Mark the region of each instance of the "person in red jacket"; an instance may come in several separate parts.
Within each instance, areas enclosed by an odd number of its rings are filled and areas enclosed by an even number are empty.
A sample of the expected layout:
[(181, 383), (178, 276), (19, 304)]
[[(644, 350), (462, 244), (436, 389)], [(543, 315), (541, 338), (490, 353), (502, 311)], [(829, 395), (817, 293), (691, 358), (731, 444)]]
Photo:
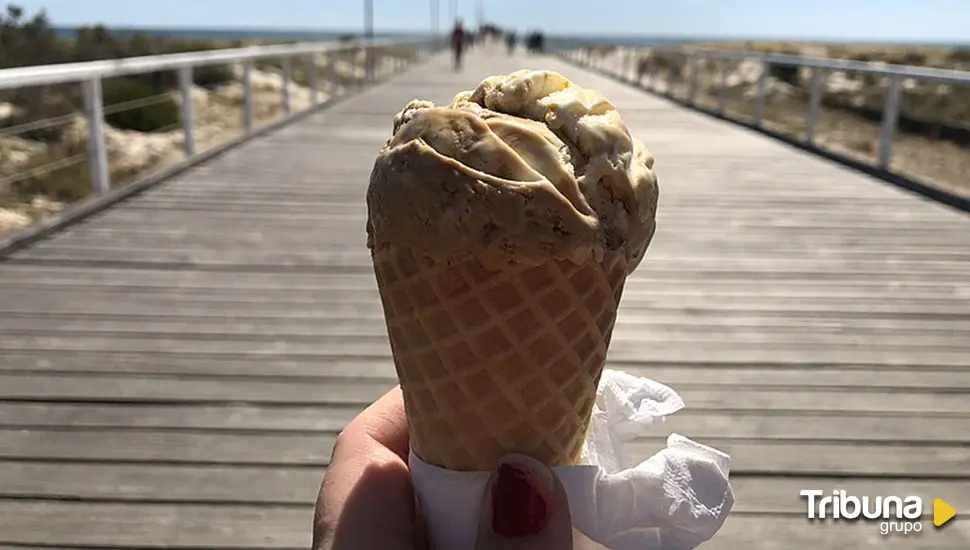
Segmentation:
[(454, 55), (454, 64), (455, 70), (459, 70), (461, 67), (462, 57), (465, 45), (466, 35), (461, 19), (455, 21), (456, 22), (451, 34), (451, 45)]

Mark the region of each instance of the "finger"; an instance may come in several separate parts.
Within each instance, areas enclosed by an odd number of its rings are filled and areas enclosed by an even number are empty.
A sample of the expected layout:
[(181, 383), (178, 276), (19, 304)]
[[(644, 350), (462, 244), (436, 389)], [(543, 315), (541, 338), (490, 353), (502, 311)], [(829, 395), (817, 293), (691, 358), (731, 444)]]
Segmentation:
[(314, 517), (313, 548), (327, 550), (345, 550), (361, 548), (380, 548), (390, 550), (412, 550), (420, 547), (420, 528), (409, 470), (406, 462), (408, 439), (400, 391), (392, 390), (364, 411), (343, 431), (334, 445), (330, 466), (321, 485)]
[(523, 455), (511, 454), (505, 456), (487, 484), (483, 497), (476, 550), (571, 550), (573, 546), (573, 529), (565, 491), (560, 481), (550, 469), (539, 462)]
[(367, 446), (374, 442), (392, 451), (407, 462), (409, 450), (409, 433), (401, 389), (397, 386), (389, 391), (368, 407), (350, 423), (345, 427), (341, 434), (342, 443), (352, 447), (359, 445)]

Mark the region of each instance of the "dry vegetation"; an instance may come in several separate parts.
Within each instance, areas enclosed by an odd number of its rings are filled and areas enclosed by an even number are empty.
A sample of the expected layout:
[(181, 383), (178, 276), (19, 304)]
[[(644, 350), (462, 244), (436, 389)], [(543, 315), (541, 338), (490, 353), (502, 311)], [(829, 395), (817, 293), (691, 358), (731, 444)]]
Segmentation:
[[(17, 136), (0, 136), (0, 233), (26, 226), (88, 195), (90, 188), (89, 167), (85, 155), (87, 124), (81, 113), (72, 113), (55, 140), (40, 142)], [(180, 125), (147, 132), (118, 128), (107, 124), (105, 131), (112, 185), (124, 185), (142, 175), (161, 169), (183, 159), (184, 135)], [(240, 67), (235, 66), (227, 82), (208, 88), (196, 86), (192, 92), (195, 118), (196, 150), (203, 151), (241, 134), (243, 130), (243, 90)], [(254, 107), (254, 123), (257, 128), (283, 117), (282, 78), (278, 68), (268, 65), (252, 72)], [(321, 101), (363, 80), (362, 56), (356, 54), (353, 59), (327, 59), (322, 55), (318, 61), (320, 91), (317, 96)], [(290, 107), (295, 112), (311, 105), (311, 91), (302, 72), (294, 71), (294, 81), (289, 85)], [(329, 79), (331, 64), (335, 65), (340, 84), (334, 88)], [(393, 55), (381, 56), (379, 65), (389, 70)], [(173, 90), (169, 97), (181, 110), (181, 97)]]
[[(970, 86), (957, 86), (906, 79), (903, 83), (900, 118), (893, 146), (892, 170), (957, 194), (970, 196)], [(874, 162), (881, 128), (882, 108), (886, 92), (886, 80), (877, 76), (840, 72), (828, 72), (824, 81), (821, 113), (815, 131), (815, 140), (818, 145), (864, 162)], [(890, 64), (913, 65), (970, 71), (970, 50), (936, 47), (823, 44), (819, 43), (768, 43), (738, 42), (700, 45), (709, 49), (779, 53), (813, 57), (839, 58)], [(720, 70), (727, 69), (724, 97), (726, 112), (730, 117), (753, 121), (755, 113), (756, 84), (761, 74), (761, 65), (755, 61), (721, 63), (704, 60), (698, 66), (696, 103), (703, 107), (717, 109), (720, 90)], [(796, 139), (803, 139), (812, 71), (791, 66), (773, 66), (768, 74), (765, 127)], [(655, 67), (658, 88), (666, 91), (667, 77), (672, 67), (674, 78), (670, 92), (677, 98), (687, 98), (688, 70), (683, 56), (671, 53), (643, 51), (638, 53), (643, 82), (649, 84), (651, 69)], [(604, 52), (606, 64), (620, 65), (623, 51)]]
[[(78, 84), (0, 92), (0, 234), (24, 227), (88, 195), (91, 187), (86, 151), (87, 123), (79, 108), (81, 101)], [(173, 71), (103, 81), (106, 120), (105, 135), (112, 185), (123, 185), (184, 158), (184, 135), (181, 125), (182, 102)], [(139, 36), (127, 38), (114, 36), (103, 26), (82, 30), (73, 42), (55, 37), (43, 12), (27, 19), (19, 8), (11, 5), (0, 19), (0, 68), (238, 46), (230, 43), (183, 43)], [(205, 67), (196, 71), (192, 97), (197, 151), (206, 150), (243, 132), (243, 98), (242, 69), (241, 65)], [(354, 47), (336, 54), (315, 56), (315, 66), (319, 88), (319, 101), (364, 82), (364, 50)], [(251, 75), (254, 105), (254, 122), (257, 127), (279, 119), (283, 114), (283, 73), (278, 61), (258, 61)], [(310, 106), (309, 74), (300, 60), (294, 60), (288, 91), (293, 112)], [(411, 58), (417, 53), (414, 47), (381, 48), (375, 57), (378, 75), (388, 73), (399, 58)]]

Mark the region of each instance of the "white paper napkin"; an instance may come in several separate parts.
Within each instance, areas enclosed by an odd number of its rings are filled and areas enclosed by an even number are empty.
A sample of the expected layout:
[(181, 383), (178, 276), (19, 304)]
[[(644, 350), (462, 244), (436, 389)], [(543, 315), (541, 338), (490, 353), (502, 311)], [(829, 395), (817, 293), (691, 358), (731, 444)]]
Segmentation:
[[(581, 461), (585, 465), (554, 468), (568, 495), (574, 528), (582, 534), (577, 537), (575, 550), (586, 550), (599, 544), (611, 550), (689, 550), (710, 539), (722, 526), (734, 503), (734, 496), (728, 480), (730, 463), (729, 455), (676, 434), (669, 435), (666, 447), (645, 461), (635, 465), (624, 444), (646, 433), (650, 426), (684, 407), (682, 399), (670, 388), (655, 381), (608, 369), (603, 373)], [(425, 463), (412, 453), (409, 460), (415, 490), (420, 501), (434, 550), (469, 550), (474, 548), (482, 494), (490, 472), (460, 472), (447, 470)]]

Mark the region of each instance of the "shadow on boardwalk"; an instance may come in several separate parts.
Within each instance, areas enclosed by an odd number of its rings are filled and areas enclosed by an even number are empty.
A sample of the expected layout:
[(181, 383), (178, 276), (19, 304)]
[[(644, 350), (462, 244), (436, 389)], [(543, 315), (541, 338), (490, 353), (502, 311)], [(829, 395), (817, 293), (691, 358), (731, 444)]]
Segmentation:
[(444, 103), (488, 74), (544, 65), (606, 92), (657, 158), (662, 190), (659, 231), (646, 261), (628, 284), (610, 356), (614, 366), (673, 385), (689, 407), (635, 447), (645, 457), (673, 430), (732, 453), (737, 511), (706, 549), (765, 548), (968, 548), (970, 529), (959, 520), (942, 532), (895, 538), (879, 537), (877, 524), (808, 524), (800, 489), (843, 489), (853, 495), (918, 495), (970, 511), (970, 218), (748, 131), (694, 113), (552, 59), (489, 57), (477, 49), (461, 73), (453, 73), (444, 56), (323, 112), (243, 146), (17, 253), (0, 267), (0, 547), (307, 547), (313, 499), (335, 435), (355, 413), (395, 382), (364, 235), (364, 190), (374, 155), (389, 132), (392, 113), (416, 96)]

